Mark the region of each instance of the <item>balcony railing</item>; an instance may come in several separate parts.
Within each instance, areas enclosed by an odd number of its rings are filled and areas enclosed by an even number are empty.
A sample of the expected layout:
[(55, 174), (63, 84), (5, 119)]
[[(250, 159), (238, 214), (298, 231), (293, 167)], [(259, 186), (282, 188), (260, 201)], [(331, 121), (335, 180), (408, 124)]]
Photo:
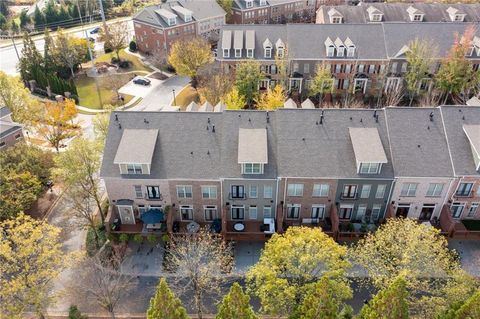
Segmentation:
[(241, 200), (247, 199), (247, 197), (246, 193), (241, 194), (229, 193), (228, 197), (230, 200), (237, 199), (243, 199)]
[(342, 193), (340, 197), (342, 199), (348, 199), (353, 200), (358, 198), (358, 192), (353, 193), (355, 194), (346, 194)]
[(150, 197), (148, 193), (145, 193), (145, 199), (151, 201), (162, 201), (163, 199), (163, 198), (162, 194), (160, 194), (156, 197)]

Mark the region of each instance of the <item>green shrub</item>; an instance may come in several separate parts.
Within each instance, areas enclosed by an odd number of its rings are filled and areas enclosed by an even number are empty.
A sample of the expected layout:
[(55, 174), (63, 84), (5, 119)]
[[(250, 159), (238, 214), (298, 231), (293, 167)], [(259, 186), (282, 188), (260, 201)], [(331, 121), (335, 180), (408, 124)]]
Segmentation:
[(147, 237), (148, 242), (152, 243), (152, 244), (156, 242), (157, 241), (157, 237), (153, 234), (149, 234)]
[(71, 305), (69, 308), (69, 310), (68, 319), (88, 319), (88, 316), (82, 314), (78, 309), (76, 305)]
[(87, 231), (86, 242), (86, 247), (87, 253), (89, 256), (93, 256), (98, 250), (100, 248), (104, 245), (107, 239), (106, 233), (104, 227), (99, 226), (97, 229), (98, 237), (98, 248), (96, 245), (94, 231), (90, 228), (89, 227)]
[(129, 44), (129, 49), (131, 52), (135, 52), (137, 51), (137, 47), (136, 42), (132, 40)]
[(144, 238), (143, 235), (139, 234), (135, 234), (133, 238), (134, 241), (138, 243), (141, 243), (142, 242)]
[(169, 238), (168, 234), (163, 234), (161, 238), (162, 238), (162, 241), (167, 242), (168, 242), (170, 238)]
[(129, 239), (130, 239), (128, 234), (122, 233), (119, 237), (120, 242), (124, 242), (125, 243), (129, 241)]

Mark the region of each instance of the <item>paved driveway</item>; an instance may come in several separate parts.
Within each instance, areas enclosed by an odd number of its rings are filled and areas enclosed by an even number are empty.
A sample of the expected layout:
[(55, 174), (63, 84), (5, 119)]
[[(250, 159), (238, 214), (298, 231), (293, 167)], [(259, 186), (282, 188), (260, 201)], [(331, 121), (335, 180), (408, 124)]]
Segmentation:
[(265, 242), (245, 241), (239, 241), (235, 243), (234, 249), (235, 267), (235, 271), (239, 274), (243, 274), (252, 266), (257, 263), (260, 257), (261, 251), (264, 247)]
[(124, 94), (141, 97), (144, 98), (149, 95), (152, 91), (156, 90), (157, 87), (161, 85), (164, 81), (159, 80), (151, 78), (148, 79), (151, 81), (151, 84), (147, 86), (137, 84), (133, 83), (133, 80), (130, 81), (121, 88), (119, 89), (119, 93)]

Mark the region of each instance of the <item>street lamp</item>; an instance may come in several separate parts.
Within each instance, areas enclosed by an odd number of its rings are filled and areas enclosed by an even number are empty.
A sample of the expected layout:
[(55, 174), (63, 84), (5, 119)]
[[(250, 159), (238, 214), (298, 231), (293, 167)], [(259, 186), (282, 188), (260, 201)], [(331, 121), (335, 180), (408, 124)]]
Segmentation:
[(173, 96), (173, 100), (174, 104), (173, 102), (174, 105), (172, 106), (176, 106), (176, 102), (175, 89), (172, 89)]

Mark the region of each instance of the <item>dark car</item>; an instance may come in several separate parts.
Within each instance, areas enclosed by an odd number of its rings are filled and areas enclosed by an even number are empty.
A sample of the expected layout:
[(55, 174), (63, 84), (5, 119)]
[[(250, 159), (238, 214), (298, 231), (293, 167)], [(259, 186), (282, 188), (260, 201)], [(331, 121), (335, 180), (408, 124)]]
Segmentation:
[(151, 84), (151, 81), (149, 79), (141, 77), (138, 77), (133, 80), (133, 83), (141, 85), (147, 86)]
[(88, 39), (91, 43), (95, 43), (95, 39), (91, 37), (88, 38)]
[(94, 28), (94, 29), (90, 31), (90, 34), (97, 34), (100, 30), (102, 28), (99, 27), (98, 27)]

